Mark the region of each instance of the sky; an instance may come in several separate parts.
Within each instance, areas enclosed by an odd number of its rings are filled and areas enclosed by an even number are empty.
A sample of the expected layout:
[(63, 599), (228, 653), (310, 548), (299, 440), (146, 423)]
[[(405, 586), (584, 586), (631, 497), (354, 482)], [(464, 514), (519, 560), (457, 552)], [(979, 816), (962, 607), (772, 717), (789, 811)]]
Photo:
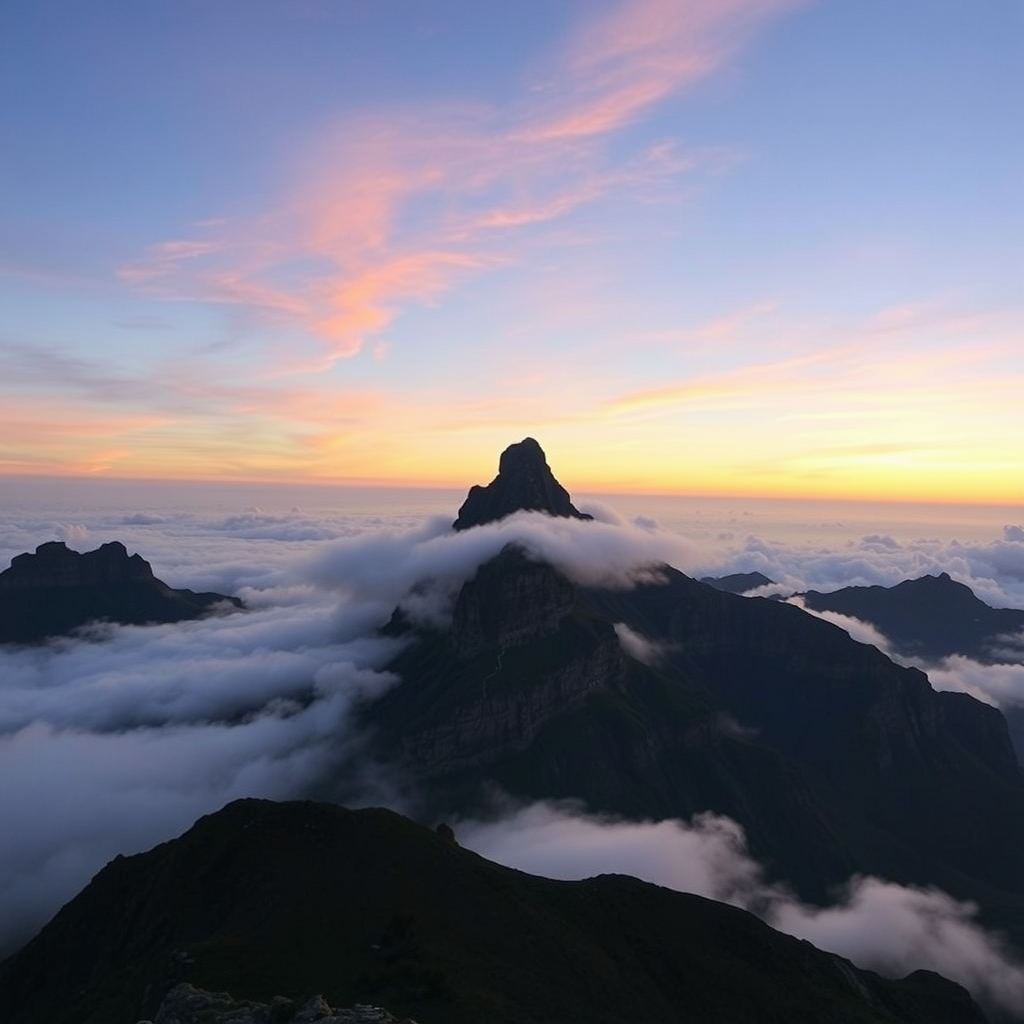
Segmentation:
[(513, 5), (460, 0), (93, 0), (8, 0), (0, 8), (0, 467), (6, 476), (193, 479), (457, 486), (480, 480), (507, 443), (535, 435), (576, 488), (595, 491), (1022, 503), (1024, 417), (1024, 202), (1024, 5), (1015, 0), (535, 0)]

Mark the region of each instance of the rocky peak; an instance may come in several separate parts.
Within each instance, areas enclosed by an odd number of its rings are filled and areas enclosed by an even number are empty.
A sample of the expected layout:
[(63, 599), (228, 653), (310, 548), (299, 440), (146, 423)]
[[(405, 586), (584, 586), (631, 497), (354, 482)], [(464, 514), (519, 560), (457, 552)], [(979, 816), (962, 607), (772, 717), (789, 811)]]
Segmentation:
[(573, 505), (569, 494), (553, 475), (547, 463), (544, 451), (536, 440), (529, 437), (506, 448), (500, 457), (498, 474), (488, 486), (476, 485), (472, 486), (453, 526), (455, 530), (463, 530), (499, 520), (517, 511), (541, 511), (553, 516), (588, 520), (593, 517), (578, 511)]
[(38, 546), (34, 553), (19, 554), (12, 559), (11, 567), (0, 574), (0, 589), (21, 590), (60, 587), (90, 586), (153, 579), (151, 565), (138, 554), (129, 556), (122, 542), (112, 541), (91, 552), (82, 553), (69, 549), (63, 541), (51, 541)]
[(240, 599), (211, 592), (197, 593), (187, 589), (174, 589), (154, 576), (150, 563), (138, 554), (129, 555), (123, 543), (113, 541), (85, 554), (69, 549), (63, 541), (51, 541), (38, 546), (34, 553), (22, 553), (14, 557), (9, 568), (0, 574), (0, 643), (32, 644), (71, 632), (91, 622), (105, 621), (124, 624), (168, 623), (197, 618), (216, 609), (218, 605), (242, 607)]

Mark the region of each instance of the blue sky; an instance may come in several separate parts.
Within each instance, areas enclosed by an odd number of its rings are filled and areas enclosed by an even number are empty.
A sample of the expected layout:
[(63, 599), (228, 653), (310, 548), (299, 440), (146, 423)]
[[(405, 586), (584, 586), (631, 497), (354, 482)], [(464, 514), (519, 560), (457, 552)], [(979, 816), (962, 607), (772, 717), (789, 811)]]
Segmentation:
[(0, 355), (7, 369), (0, 383), (0, 472), (20, 474), (464, 484), (506, 444), (530, 433), (585, 487), (629, 490), (1010, 501), (1020, 500), (1024, 335), (1020, 284), (1024, 239), (1024, 9), (1017, 1), (547, 0), (514, 6), (425, 0), (128, 3), (14, 2), (0, 10)]

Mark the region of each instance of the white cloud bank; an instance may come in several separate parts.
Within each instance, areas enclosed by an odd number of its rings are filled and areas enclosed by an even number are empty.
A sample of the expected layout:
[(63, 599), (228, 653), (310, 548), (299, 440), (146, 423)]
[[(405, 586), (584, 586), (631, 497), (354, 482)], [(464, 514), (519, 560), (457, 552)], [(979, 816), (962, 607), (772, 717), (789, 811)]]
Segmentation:
[(679, 891), (695, 893), (755, 912), (773, 926), (884, 975), (900, 978), (920, 967), (934, 970), (965, 985), (983, 1003), (1016, 1012), (1024, 1003), (1024, 967), (996, 935), (977, 924), (975, 907), (936, 889), (902, 886), (872, 877), (853, 877), (827, 909), (804, 904), (782, 886), (766, 884), (761, 866), (748, 855), (743, 830), (732, 819), (708, 813), (696, 816), (692, 821), (628, 822), (585, 814), (570, 803), (539, 803), (519, 808), (490, 823), (467, 821), (455, 823), (458, 842), (493, 860), (534, 874), (563, 879), (578, 879), (606, 873), (628, 874)]
[[(304, 795), (358, 746), (349, 715), (355, 700), (383, 692), (395, 681), (381, 669), (397, 650), (397, 642), (374, 636), (398, 604), (423, 621), (444, 622), (459, 585), (511, 541), (583, 582), (625, 586), (650, 574), (650, 563), (684, 559), (694, 552), (682, 538), (657, 530), (518, 515), (498, 524), (455, 535), (448, 519), (429, 519), (414, 529), (353, 530), (337, 523), (293, 525), (284, 517), (251, 512), (196, 521), (173, 516), (121, 515), (147, 531), (146, 551), (160, 577), (162, 557), (188, 558), (203, 582), (175, 580), (197, 589), (208, 586), (240, 594), (249, 610), (166, 627), (101, 626), (38, 648), (0, 648), (0, 821), (13, 823), (0, 847), (0, 952), (25, 940), (111, 857), (144, 849), (184, 830), (196, 818), (239, 796), (282, 798)], [(389, 779), (365, 777), (359, 801), (402, 804)], [(105, 542), (107, 529), (82, 526), (74, 534), (99, 537), (83, 549)], [(183, 525), (193, 528), (187, 546), (179, 540)], [(310, 535), (331, 534), (334, 539), (309, 544)], [(254, 517), (262, 519), (254, 541)], [(268, 530), (276, 540), (266, 548)]]
[[(838, 555), (752, 540), (725, 563), (707, 567), (695, 545), (647, 520), (623, 521), (606, 508), (588, 523), (525, 514), (456, 535), (450, 530), (451, 516), (383, 521), (328, 512), (146, 508), (41, 516), (0, 514), (0, 552), (8, 557), (62, 535), (82, 551), (117, 538), (152, 562), (156, 574), (173, 585), (238, 594), (248, 603), (245, 612), (167, 627), (109, 627), (33, 649), (0, 649), (0, 935), (0, 950), (9, 950), (28, 937), (113, 855), (138, 851), (180, 833), (198, 817), (239, 796), (300, 797), (359, 744), (350, 724), (353, 701), (394, 684), (383, 670), (395, 646), (373, 635), (399, 604), (424, 621), (444, 621), (458, 587), (484, 561), (513, 541), (581, 582), (627, 587), (664, 560), (696, 575), (759, 570), (798, 589), (898, 580), (944, 569), (985, 595), (1024, 593), (1024, 537), (1011, 530), (991, 545), (904, 544), (866, 537)], [(779, 926), (887, 973), (929, 966), (962, 980), (983, 998), (1024, 1003), (1020, 970), (973, 918), (972, 909), (938, 892), (903, 888), (875, 879), (854, 879), (832, 909), (808, 908), (763, 881), (761, 869), (748, 857), (741, 829), (730, 820), (707, 814), (693, 823), (617, 824), (543, 804), (515, 812), (504, 825), (460, 827), (460, 840), (497, 859), (559, 878), (617, 870), (756, 909)], [(356, 800), (402, 807), (403, 782), (368, 773)], [(655, 659), (660, 651), (649, 639), (621, 629), (620, 640), (638, 656)], [(1003, 700), (1023, 693), (1018, 666), (999, 666)], [(971, 665), (951, 665), (965, 680)]]

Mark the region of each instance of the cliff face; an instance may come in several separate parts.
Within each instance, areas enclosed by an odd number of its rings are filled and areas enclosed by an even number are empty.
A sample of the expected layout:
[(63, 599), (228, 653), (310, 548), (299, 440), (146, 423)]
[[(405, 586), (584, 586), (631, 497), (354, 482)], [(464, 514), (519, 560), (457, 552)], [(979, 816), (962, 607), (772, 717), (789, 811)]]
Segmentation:
[[(664, 581), (627, 592), (576, 588), (552, 569), (508, 551), (478, 572), (459, 594), (452, 631), (423, 633), (391, 666), (405, 681), (366, 711), (385, 748), (398, 751), (417, 777), (458, 802), (476, 785), (491, 782), (525, 798), (582, 798), (591, 808), (632, 817), (685, 817), (711, 808), (743, 823), (755, 852), (812, 898), (858, 871), (906, 881), (926, 878), (966, 894), (965, 875), (1020, 892), (1020, 859), (1024, 852), (1024, 786), (1000, 712), (961, 694), (935, 693), (922, 672), (897, 666), (875, 649), (852, 641), (846, 633), (789, 605), (721, 593), (669, 570)], [(660, 645), (660, 660), (648, 666), (627, 655), (615, 631), (618, 622)]]
[(239, 599), (214, 593), (197, 593), (187, 589), (173, 589), (154, 576), (150, 564), (138, 554), (129, 555), (121, 542), (110, 542), (93, 551), (79, 554), (61, 542), (42, 543), (35, 552), (15, 556), (10, 567), (0, 574), (0, 643), (33, 643), (70, 632), (90, 622), (103, 620), (127, 624), (173, 622), (200, 617), (221, 603), (241, 607)]
[(470, 658), (489, 648), (507, 650), (556, 633), (574, 605), (575, 595), (573, 586), (549, 565), (532, 561), (512, 545), (479, 569), (473, 578), (461, 588), (454, 610), (451, 638), (457, 655), (462, 658)]
[(493, 765), (496, 759), (528, 750), (547, 724), (582, 707), (591, 694), (622, 689), (627, 664), (611, 623), (589, 621), (576, 615), (576, 589), (549, 565), (532, 561), (515, 547), (509, 547), (481, 568), (459, 591), (450, 632), (429, 632), (400, 656), (391, 668), (415, 684), (398, 690), (370, 712), (374, 722), (400, 722), (400, 744), (421, 778), (448, 778)]

